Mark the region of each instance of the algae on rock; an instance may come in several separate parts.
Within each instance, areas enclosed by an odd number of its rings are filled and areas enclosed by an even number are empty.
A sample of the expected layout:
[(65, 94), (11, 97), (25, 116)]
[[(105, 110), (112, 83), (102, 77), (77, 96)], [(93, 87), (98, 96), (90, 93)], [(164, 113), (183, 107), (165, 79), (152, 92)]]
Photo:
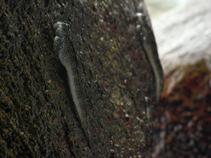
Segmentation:
[[(132, 20), (134, 15), (139, 10), (137, 8), (139, 0), (133, 0), (129, 3), (122, 0), (97, 0), (90, 2), (74, 0), (37, 1), (31, 0), (17, 2), (13, 0), (9, 1), (2, 1), (0, 9), (0, 16), (1, 20), (0, 27), (0, 116), (0, 157), (98, 157), (124, 157), (133, 156), (150, 157), (151, 150), (152, 130), (151, 122), (146, 117), (146, 109), (145, 96), (149, 97), (149, 103), (152, 114), (155, 101), (155, 83), (152, 69), (144, 53), (139, 40), (136, 28), (136, 23)], [(69, 24), (71, 28), (70, 32), (77, 52), (78, 69), (81, 76), (81, 86), (84, 92), (86, 98), (84, 108), (86, 109), (88, 122), (88, 130), (92, 145), (91, 150), (88, 146), (73, 107), (73, 102), (70, 94), (66, 88), (68, 86), (66, 73), (63, 67), (59, 65), (53, 50), (53, 43), (54, 35), (53, 24), (57, 21), (63, 21)]]

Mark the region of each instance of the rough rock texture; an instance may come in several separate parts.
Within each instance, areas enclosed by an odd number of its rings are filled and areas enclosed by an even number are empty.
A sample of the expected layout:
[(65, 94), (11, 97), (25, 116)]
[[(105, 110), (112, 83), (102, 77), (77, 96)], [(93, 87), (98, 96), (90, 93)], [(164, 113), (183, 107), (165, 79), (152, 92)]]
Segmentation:
[[(156, 110), (155, 115), (156, 116), (155, 123), (155, 129), (156, 133), (155, 140), (155, 146), (154, 157), (176, 158), (180, 157), (182, 158), (191, 157), (195, 158), (206, 157), (206, 158), (211, 157), (211, 135), (210, 137), (211, 129), (211, 84), (211, 80), (210, 76), (211, 74), (211, 70), (206, 63), (208, 62), (204, 59), (199, 60), (194, 64), (190, 64), (172, 72), (165, 79), (164, 90), (161, 101)], [(208, 59), (211, 64), (211, 54)]]
[(155, 149), (153, 157), (158, 158), (203, 158), (207, 158), (211, 157), (211, 108), (211, 26), (211, 20), (210, 22), (211, 13), (210, 9), (211, 1), (207, 0), (192, 0), (183, 8), (178, 8), (167, 13), (168, 14), (159, 18), (154, 24), (158, 45), (165, 74), (165, 83), (161, 101), (159, 105), (157, 106), (155, 114), (156, 117), (155, 122)]
[[(150, 120), (153, 110), (155, 103), (155, 82), (152, 69), (142, 49), (139, 39), (140, 34), (136, 29), (136, 23), (132, 19), (137, 10), (139, 0), (128, 1), (120, 0), (107, 0), (103, 1), (99, 0), (92, 1), (66, 0), (24, 1), (6, 0), (1, 2), (0, 9), (0, 157), (121, 157), (128, 157), (132, 156), (141, 157), (150, 157), (151, 153), (152, 128)], [(79, 123), (73, 107), (74, 103), (68, 90), (67, 76), (65, 70), (58, 62), (53, 50), (53, 43), (54, 35), (53, 24), (58, 21), (63, 21), (71, 25), (72, 37), (77, 55), (79, 72), (81, 76), (81, 86), (86, 96), (86, 106), (84, 107), (87, 112), (88, 127), (91, 143), (91, 150), (88, 145)], [(144, 99), (145, 96), (149, 97), (148, 107), (147, 108)], [(147, 119), (146, 114), (148, 113), (150, 117)]]

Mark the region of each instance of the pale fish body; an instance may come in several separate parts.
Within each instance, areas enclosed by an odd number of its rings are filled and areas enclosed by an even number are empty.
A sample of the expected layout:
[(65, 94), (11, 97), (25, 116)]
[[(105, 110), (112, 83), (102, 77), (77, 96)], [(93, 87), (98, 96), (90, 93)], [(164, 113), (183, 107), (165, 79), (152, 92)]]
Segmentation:
[(54, 24), (55, 34), (56, 35), (54, 41), (54, 49), (60, 61), (65, 68), (67, 72), (69, 85), (70, 90), (74, 103), (75, 109), (80, 121), (83, 130), (88, 140), (87, 123), (84, 110), (83, 108), (84, 104), (84, 100), (83, 93), (81, 89), (80, 80), (80, 76), (78, 73), (77, 62), (76, 53), (73, 42), (69, 34), (69, 25), (60, 21)]
[(136, 16), (136, 17), (138, 21), (138, 28), (140, 32), (140, 40), (147, 58), (149, 61), (154, 73), (156, 82), (156, 101), (158, 102), (161, 96), (163, 89), (164, 78), (163, 71), (159, 58), (157, 48), (155, 39), (152, 30), (151, 26), (149, 26), (149, 22), (146, 20), (146, 16), (141, 13), (137, 13)]

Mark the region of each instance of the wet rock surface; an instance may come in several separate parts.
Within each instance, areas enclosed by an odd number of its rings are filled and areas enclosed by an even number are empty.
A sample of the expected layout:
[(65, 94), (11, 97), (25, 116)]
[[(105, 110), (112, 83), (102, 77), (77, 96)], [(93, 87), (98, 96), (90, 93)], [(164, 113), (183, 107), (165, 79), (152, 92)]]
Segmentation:
[[(151, 119), (156, 100), (154, 75), (150, 64), (146, 57), (140, 42), (140, 33), (136, 28), (137, 23), (133, 19), (140, 1), (136, 0), (130, 2), (117, 0), (113, 1), (106, 1), (96, 0), (91, 2), (71, 0), (31, 1), (2, 1), (0, 9), (0, 76), (0, 157), (121, 157), (128, 157), (132, 156), (141, 157), (150, 157), (152, 151), (151, 147), (152, 139), (152, 126)], [(87, 114), (88, 126), (91, 147), (89, 147), (74, 109), (74, 103), (68, 90), (67, 75), (64, 68), (59, 64), (53, 48), (53, 40), (55, 35), (53, 25), (56, 21), (62, 21), (70, 25), (69, 33), (74, 44), (81, 83), (85, 98), (83, 107)], [(149, 99), (146, 106), (145, 97)]]

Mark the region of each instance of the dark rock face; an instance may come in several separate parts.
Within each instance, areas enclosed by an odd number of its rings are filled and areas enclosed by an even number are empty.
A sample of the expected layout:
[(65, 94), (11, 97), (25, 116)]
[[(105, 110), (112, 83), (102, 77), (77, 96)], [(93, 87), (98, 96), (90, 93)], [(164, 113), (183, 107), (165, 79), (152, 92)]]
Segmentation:
[[(141, 46), (139, 38), (140, 34), (133, 17), (138, 10), (138, 0), (127, 2), (118, 0), (112, 1), (94, 1), (90, 2), (82, 1), (62, 1), (58, 0), (52, 1), (5, 1), (1, 3), (0, 12), (0, 108), (0, 157), (98, 157), (124, 157), (135, 156), (150, 157), (151, 153), (152, 126), (150, 121), (155, 103), (155, 81), (152, 69)], [(57, 59), (53, 50), (53, 40), (55, 35), (53, 25), (56, 21), (62, 21), (70, 25), (70, 34), (73, 42), (76, 55), (81, 88), (85, 97), (83, 109), (86, 113), (87, 124), (87, 130), (90, 142), (89, 146), (78, 119), (69, 89), (66, 72)], [(146, 105), (144, 98), (149, 98)]]
[[(211, 71), (207, 65), (208, 60), (207, 62), (204, 58), (203, 60), (198, 60), (196, 63), (181, 67), (169, 74), (166, 78), (164, 89), (163, 97), (161, 100), (160, 104), (155, 113), (155, 121), (156, 137), (155, 141), (156, 145), (154, 156), (156, 157), (175, 158), (179, 157), (183, 158), (188, 157), (211, 157), (210, 149), (211, 138), (210, 134), (211, 130), (211, 122), (210, 124), (211, 116), (210, 104), (211, 100), (211, 89), (209, 88), (210, 82), (210, 75)], [(211, 54), (209, 59), (209, 63), (211, 60)], [(168, 85), (172, 85), (171, 87)]]

